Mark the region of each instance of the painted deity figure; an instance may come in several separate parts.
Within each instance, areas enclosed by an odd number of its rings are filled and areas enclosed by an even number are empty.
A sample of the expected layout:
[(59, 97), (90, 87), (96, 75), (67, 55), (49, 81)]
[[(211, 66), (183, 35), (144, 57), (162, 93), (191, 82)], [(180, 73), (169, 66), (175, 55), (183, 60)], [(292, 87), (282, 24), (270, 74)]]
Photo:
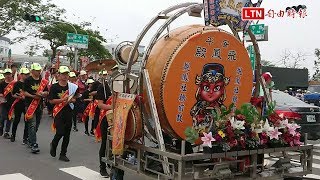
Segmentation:
[(210, 63), (203, 66), (202, 75), (197, 75), (196, 78), (195, 83), (198, 87), (196, 93), (196, 99), (197, 101), (191, 109), (190, 114), (193, 120), (193, 127), (202, 131), (207, 131), (211, 127), (214, 120), (213, 111), (220, 111), (221, 107), (224, 106), (224, 102), (226, 98), (226, 91), (225, 87), (229, 84), (230, 78), (224, 76), (224, 69), (223, 65), (216, 63)]

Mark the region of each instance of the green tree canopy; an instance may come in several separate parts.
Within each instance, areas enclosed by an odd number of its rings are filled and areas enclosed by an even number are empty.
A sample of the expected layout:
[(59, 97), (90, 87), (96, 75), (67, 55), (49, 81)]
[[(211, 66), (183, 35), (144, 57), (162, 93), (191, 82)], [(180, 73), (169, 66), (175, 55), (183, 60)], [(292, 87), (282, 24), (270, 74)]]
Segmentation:
[[(66, 45), (66, 37), (67, 33), (74, 33), (75, 31), (72, 26), (74, 26), (77, 31), (78, 34), (82, 34), (90, 36), (89, 37), (88, 49), (79, 49), (79, 56), (86, 56), (91, 58), (98, 59), (110, 58), (112, 56), (111, 55), (108, 51), (102, 44), (102, 42), (106, 42), (106, 39), (105, 39), (101, 36), (99, 31), (95, 31), (85, 27), (74, 24), (70, 25), (70, 24), (66, 22), (61, 22), (63, 23), (54, 23), (41, 28), (39, 38), (45, 40), (49, 41), (52, 52), (51, 58), (54, 58), (56, 56), (57, 50), (60, 47)], [(68, 55), (74, 60), (74, 56), (72, 52)]]
[(54, 4), (50, 3), (50, 0), (45, 1), (43, 0), (0, 0), (0, 36), (4, 36), (8, 34), (12, 31), (24, 32), (28, 28), (33, 28), (33, 26), (30, 26), (30, 23), (25, 21), (23, 18), (26, 13), (39, 15), (48, 19), (58, 19), (66, 10), (59, 8)]
[(314, 61), (315, 74), (314, 72), (312, 79), (312, 80), (319, 81), (320, 79), (320, 49), (318, 48), (316, 48), (314, 53), (315, 53), (316, 58), (317, 56), (317, 60)]

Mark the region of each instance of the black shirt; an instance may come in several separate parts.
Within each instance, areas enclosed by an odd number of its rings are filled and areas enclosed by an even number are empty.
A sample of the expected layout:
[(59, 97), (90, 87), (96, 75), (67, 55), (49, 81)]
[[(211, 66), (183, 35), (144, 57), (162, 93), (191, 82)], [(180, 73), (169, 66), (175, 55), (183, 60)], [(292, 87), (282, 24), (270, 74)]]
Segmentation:
[[(82, 95), (82, 99), (84, 100), (85, 99), (93, 99), (93, 96), (88, 94), (92, 92), (92, 91), (87, 89), (87, 90), (84, 91)], [(91, 102), (88, 101), (84, 101), (85, 106), (86, 106)]]
[[(27, 92), (32, 95), (35, 95), (40, 85), (41, 81), (41, 77), (40, 76), (39, 80), (35, 80), (32, 76), (30, 76), (25, 80), (24, 84), (25, 82), (23, 90), (26, 92)], [(26, 97), (25, 100), (26, 105), (29, 106), (33, 99), (34, 98)], [(48, 89), (49, 88), (45, 87), (44, 91), (48, 91)]]
[(103, 100), (105, 103), (107, 99), (112, 95), (109, 87), (107, 83), (105, 81), (105, 91), (103, 85), (104, 84), (100, 84), (100, 85), (97, 90), (96, 99), (99, 100)]
[[(6, 98), (5, 96), (7, 102), (5, 104), (4, 102), (4, 106), (9, 110), (10, 109), (13, 102), (14, 102), (14, 97), (13, 99), (11, 92), (13, 91), (9, 92), (6, 96)], [(9, 83), (7, 83), (4, 81), (3, 80), (0, 84), (0, 93), (3, 94), (5, 90), (5, 89)]]
[[(59, 83), (56, 83), (52, 85), (49, 93), (48, 98), (50, 100), (57, 99), (61, 99), (62, 97), (68, 89), (68, 85), (64, 86), (60, 86)], [(70, 106), (68, 105), (66, 105), (66, 107), (65, 105), (61, 111), (67, 110), (71, 111), (72, 110)]]
[[(99, 86), (102, 84), (98, 81), (95, 81), (92, 85), (91, 89), (91, 93), (93, 91), (97, 91)], [(98, 96), (96, 95), (92, 97), (94, 98), (92, 99), (98, 99), (96, 97)]]
[[(14, 86), (12, 93), (12, 95), (19, 94), (19, 96), (22, 91), (23, 91), (24, 83), (25, 82), (17, 81)], [(20, 100), (16, 105), (17, 108), (24, 108), (25, 102), (23, 99), (20, 99)]]

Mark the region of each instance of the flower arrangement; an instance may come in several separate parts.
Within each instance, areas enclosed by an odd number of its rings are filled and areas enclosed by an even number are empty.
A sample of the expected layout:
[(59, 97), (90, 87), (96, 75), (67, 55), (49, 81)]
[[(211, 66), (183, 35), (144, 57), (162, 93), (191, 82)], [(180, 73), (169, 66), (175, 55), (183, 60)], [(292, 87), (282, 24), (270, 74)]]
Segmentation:
[(219, 111), (211, 111), (214, 118), (214, 122), (212, 122), (207, 132), (203, 132), (191, 127), (189, 127), (185, 130), (186, 140), (193, 144), (200, 137), (203, 146), (215, 150), (214, 152), (222, 151), (223, 152), (237, 150), (252, 149), (274, 147), (294, 146), (298, 146), (301, 144), (300, 139), (300, 134), (298, 130), (300, 126), (293, 122), (290, 122), (281, 115), (278, 115), (274, 110), (275, 106), (275, 102), (273, 102), (268, 105), (267, 111), (265, 116), (261, 116), (256, 107), (250, 103), (244, 104), (238, 109), (235, 108), (233, 104), (226, 108), (222, 107)]

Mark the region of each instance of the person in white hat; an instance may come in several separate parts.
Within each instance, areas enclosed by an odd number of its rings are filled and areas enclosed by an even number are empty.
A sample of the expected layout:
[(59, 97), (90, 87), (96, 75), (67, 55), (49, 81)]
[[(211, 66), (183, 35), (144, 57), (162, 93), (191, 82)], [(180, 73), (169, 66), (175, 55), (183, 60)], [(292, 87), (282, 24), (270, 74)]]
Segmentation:
[(87, 72), (83, 70), (81, 70), (79, 74), (79, 78), (77, 82), (77, 84), (79, 88), (79, 93), (81, 94), (85, 91), (86, 87), (86, 85), (85, 85), (87, 78), (88, 80), (87, 73)]
[[(27, 121), (28, 127), (28, 144), (31, 148), (31, 152), (35, 154), (39, 152), (40, 152), (40, 150), (37, 141), (37, 132), (39, 127), (43, 112), (43, 106), (42, 101), (43, 103), (42, 98), (44, 98), (48, 95), (47, 80), (41, 78), (41, 72), (42, 68), (40, 64), (38, 63), (34, 63), (30, 65), (31, 74), (29, 77), (25, 79), (23, 91), (24, 91), (25, 98), (26, 110), (25, 120)], [(34, 102), (32, 106), (31, 105), (32, 102)], [(35, 102), (39, 102), (40, 103), (35, 103)], [(33, 105), (36, 104), (35, 106)]]
[(56, 106), (53, 113), (54, 121), (54, 126), (56, 129), (56, 133), (50, 145), (50, 155), (55, 158), (56, 154), (56, 150), (59, 142), (62, 137), (63, 139), (59, 160), (67, 162), (71, 161), (66, 155), (68, 146), (70, 139), (70, 134), (72, 126), (72, 122), (73, 110), (74, 107), (72, 103), (76, 102), (75, 98), (78, 93), (78, 88), (75, 84), (68, 82), (70, 70), (67, 66), (59, 66), (59, 79), (58, 83), (52, 85), (48, 98), (50, 103)]
[[(73, 111), (73, 119), (72, 117), (73, 125), (73, 131), (77, 132), (78, 131), (77, 124), (77, 113), (75, 108)], [(76, 76), (75, 72), (70, 72), (69, 75), (69, 82), (70, 82), (75, 84), (77, 80), (77, 76)], [(78, 106), (76, 103), (75, 106)]]
[[(17, 128), (21, 118), (22, 112), (25, 116), (25, 104), (23, 92), (24, 81), (28, 78), (30, 73), (28, 68), (21, 68), (19, 72), (20, 74), (20, 80), (17, 82), (15, 84), (13, 88), (12, 95), (17, 103), (12, 104), (11, 108), (15, 109), (14, 110), (14, 116), (12, 128), (11, 142), (13, 142), (15, 141)], [(28, 142), (28, 128), (26, 120), (25, 122), (23, 137), (23, 144), (27, 144)]]
[(0, 75), (0, 81), (1, 83), (4, 79), (5, 78), (3, 74), (1, 72)]
[[(88, 78), (87, 73), (85, 70), (81, 70), (79, 74), (79, 77), (76, 83), (76, 85), (78, 85), (79, 94), (81, 94), (80, 97), (87, 88), (86, 83), (86, 82)], [(79, 98), (77, 98), (77, 100), (75, 104), (75, 112), (77, 113), (77, 117), (82, 117), (82, 115), (85, 109), (83, 101)]]
[(76, 72), (70, 72), (69, 75), (69, 81), (73, 83), (76, 83), (77, 79), (77, 77), (75, 73)]
[[(0, 119), (0, 136), (2, 136), (7, 139), (11, 139), (10, 138), (9, 132), (11, 127), (11, 122), (8, 118), (8, 113), (14, 100), (11, 93), (12, 92), (14, 83), (12, 75), (12, 70), (10, 69), (5, 69), (4, 72), (5, 79), (0, 84), (0, 96), (3, 100), (2, 111), (2, 116)], [(5, 132), (2, 131), (6, 130), (5, 131)]]
[[(95, 81), (93, 79), (89, 78), (86, 83), (88, 87), (84, 93), (83, 92), (82, 97), (83, 101), (86, 109), (88, 105), (89, 105), (89, 103), (93, 101), (93, 97), (90, 93), (92, 92), (92, 86)], [(85, 134), (89, 136), (90, 135), (88, 129), (89, 118), (88, 116), (85, 120)], [(93, 129), (94, 125), (94, 121), (92, 121), (91, 125), (91, 129)]]

